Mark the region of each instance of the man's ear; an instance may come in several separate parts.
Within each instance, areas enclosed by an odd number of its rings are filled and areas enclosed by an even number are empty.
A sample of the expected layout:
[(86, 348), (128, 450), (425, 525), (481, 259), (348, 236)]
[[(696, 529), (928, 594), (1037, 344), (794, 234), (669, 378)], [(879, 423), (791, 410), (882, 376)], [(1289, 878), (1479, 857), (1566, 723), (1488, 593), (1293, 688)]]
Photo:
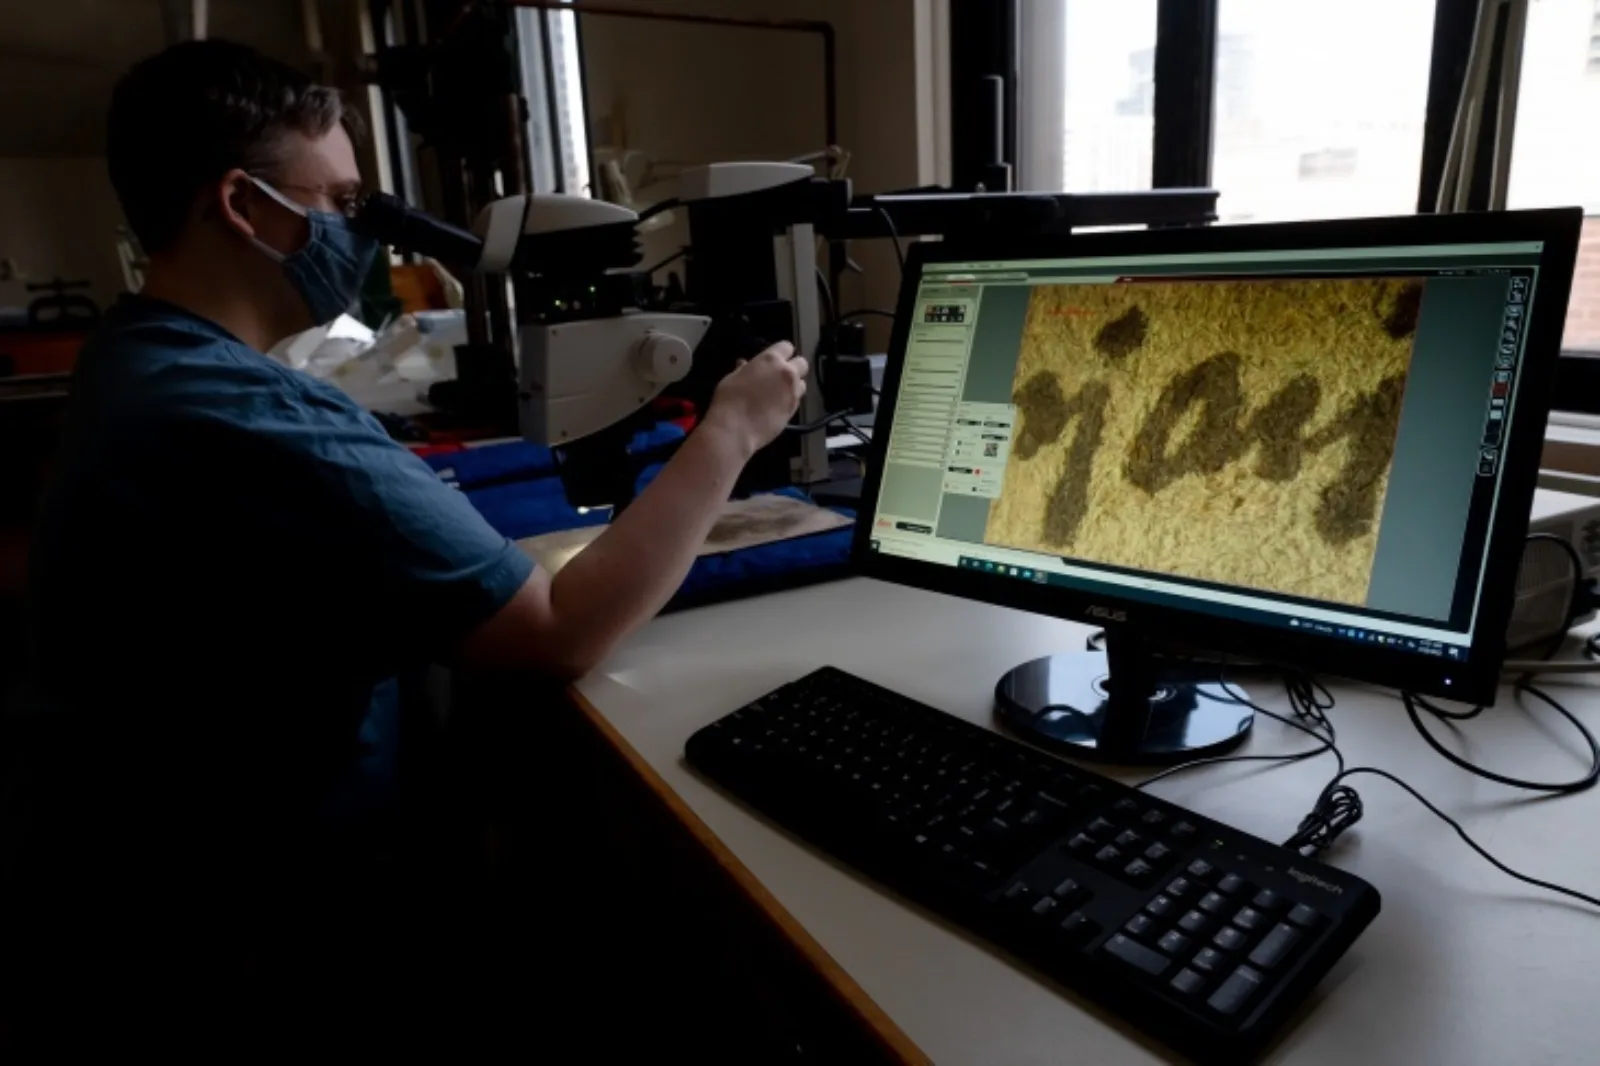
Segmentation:
[(252, 219), (252, 209), (255, 205), (257, 189), (245, 171), (235, 168), (218, 180), (216, 187), (216, 200), (217, 210), (223, 222), (249, 238), (257, 235)]

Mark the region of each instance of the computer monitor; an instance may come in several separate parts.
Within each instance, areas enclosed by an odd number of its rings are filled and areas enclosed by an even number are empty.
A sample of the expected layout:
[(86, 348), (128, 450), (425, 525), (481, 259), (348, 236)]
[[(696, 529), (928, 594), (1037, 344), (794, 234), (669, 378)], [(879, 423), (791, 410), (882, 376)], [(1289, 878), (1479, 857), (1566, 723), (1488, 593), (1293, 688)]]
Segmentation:
[(1158, 652), (1177, 645), (1487, 704), (1494, 699), (1537, 470), (1581, 221), (1577, 209), (1087, 234), (1041, 242), (1004, 239), (915, 244), (906, 266), (854, 547), (859, 570), (873, 577), (1105, 627), (1106, 653), (1062, 655), (1020, 666), (997, 685), (997, 709), (1009, 723), (1094, 758), (1171, 762), (1219, 752), (1241, 742), (1254, 716), (1237, 698)]

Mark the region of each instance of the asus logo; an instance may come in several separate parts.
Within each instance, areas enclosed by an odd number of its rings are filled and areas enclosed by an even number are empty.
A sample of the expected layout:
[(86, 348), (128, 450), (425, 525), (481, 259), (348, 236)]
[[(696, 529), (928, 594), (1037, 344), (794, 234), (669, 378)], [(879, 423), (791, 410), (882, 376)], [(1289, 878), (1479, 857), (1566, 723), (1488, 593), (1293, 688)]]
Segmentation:
[(1302, 885), (1311, 885), (1330, 893), (1343, 895), (1343, 887), (1291, 867), (1287, 872), (1289, 876), (1293, 878)]
[(1085, 609), (1085, 616), (1109, 622), (1122, 623), (1127, 622), (1127, 615), (1125, 611), (1111, 609), (1103, 606), (1091, 605)]

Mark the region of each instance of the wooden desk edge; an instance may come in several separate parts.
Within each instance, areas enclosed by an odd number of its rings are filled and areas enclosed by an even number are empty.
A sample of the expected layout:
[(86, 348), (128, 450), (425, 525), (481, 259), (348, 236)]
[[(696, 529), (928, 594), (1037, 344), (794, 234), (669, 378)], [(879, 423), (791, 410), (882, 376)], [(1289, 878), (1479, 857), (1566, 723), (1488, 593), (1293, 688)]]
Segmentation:
[(650, 791), (699, 843), (741, 891), (784, 935), (818, 977), (826, 983), (855, 1016), (900, 1062), (931, 1066), (932, 1060), (906, 1035), (783, 906), (580, 691), (573, 685), (566, 694), (590, 723), (623, 758)]

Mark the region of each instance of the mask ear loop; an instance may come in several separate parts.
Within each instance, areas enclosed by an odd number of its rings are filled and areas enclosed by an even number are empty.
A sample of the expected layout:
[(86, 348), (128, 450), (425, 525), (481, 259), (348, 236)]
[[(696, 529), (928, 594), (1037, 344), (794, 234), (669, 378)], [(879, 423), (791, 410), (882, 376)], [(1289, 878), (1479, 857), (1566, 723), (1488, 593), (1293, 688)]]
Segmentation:
[[(246, 175), (255, 186), (275, 201), (300, 217), (309, 219), (308, 209), (288, 198), (268, 183), (252, 175)], [(288, 256), (267, 245), (252, 235), (248, 238), (254, 247), (276, 263), (281, 264), (285, 263)]]

